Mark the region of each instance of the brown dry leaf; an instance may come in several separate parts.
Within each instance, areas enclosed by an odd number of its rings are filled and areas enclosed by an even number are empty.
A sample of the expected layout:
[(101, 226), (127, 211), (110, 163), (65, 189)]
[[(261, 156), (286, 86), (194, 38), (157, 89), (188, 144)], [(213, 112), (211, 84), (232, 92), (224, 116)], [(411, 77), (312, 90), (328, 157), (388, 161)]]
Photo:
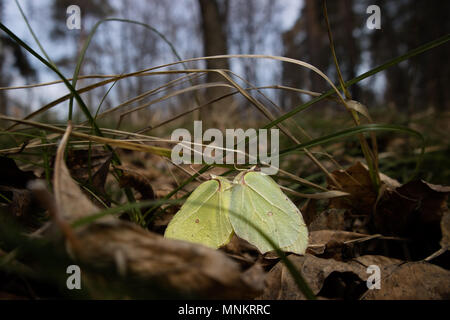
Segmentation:
[(308, 227), (309, 230), (310, 228), (310, 224), (313, 222), (317, 215), (317, 200), (313, 199), (307, 199), (305, 203), (302, 207), (300, 211), (302, 212), (302, 215), (305, 223)]
[[(389, 189), (393, 189), (401, 186), (400, 182), (399, 181), (388, 176), (381, 172), (379, 173), (380, 179), (380, 181), (384, 183)], [(360, 164), (367, 170), (368, 170), (368, 166), (366, 164), (362, 163)]]
[(248, 279), (262, 278), (263, 274), (262, 270), (254, 270), (248, 273), (242, 273), (238, 264), (233, 261), (223, 253), (203, 246), (181, 241), (166, 239), (161, 236), (143, 229), (128, 221), (117, 221), (113, 223), (102, 222), (91, 224), (85, 229), (77, 233), (82, 250), (76, 252), (77, 258), (83, 263), (100, 269), (106, 266), (115, 267), (118, 273), (125, 279), (134, 279), (142, 287), (148, 286), (150, 292), (155, 284), (167, 290), (176, 292), (178, 295), (208, 298), (250, 298), (260, 293), (262, 289), (261, 281), (253, 282)]
[(353, 261), (357, 261), (367, 267), (371, 265), (376, 265), (380, 267), (380, 269), (387, 269), (385, 270), (391, 269), (396, 266), (401, 264), (404, 261), (397, 259), (379, 255), (365, 255), (353, 259)]
[[(89, 199), (93, 201), (97, 205), (101, 206), (104, 203), (109, 206), (110, 204), (109, 198), (106, 196), (105, 185), (109, 170), (110, 165), (112, 158), (112, 153), (107, 151), (100, 150), (96, 148), (92, 148), (91, 150), (69, 150), (66, 159), (66, 166), (68, 167), (71, 177), (83, 185), (87, 186), (94, 191), (97, 197), (95, 197), (89, 192), (85, 192)], [(98, 197), (102, 200), (100, 201), (96, 198)]]
[(239, 254), (248, 253), (256, 257), (257, 256), (259, 255), (259, 251), (256, 247), (245, 240), (238, 237), (234, 234), (233, 235), (230, 241), (230, 242), (220, 249), (228, 253), (235, 254)]
[(337, 260), (342, 260), (346, 258), (350, 258), (355, 255), (354, 250), (353, 243), (359, 241), (366, 241), (368, 238), (373, 237), (366, 234), (339, 230), (321, 230), (310, 232), (309, 239), (309, 244), (307, 250), (308, 253), (325, 258), (333, 258)]
[(425, 262), (408, 262), (397, 267), (385, 277), (381, 272), (381, 290), (369, 290), (363, 298), (366, 300), (396, 300), (400, 299), (404, 300), (415, 299), (425, 300), (450, 299), (450, 271), (444, 269), (435, 265)]
[(365, 238), (369, 235), (354, 232), (339, 230), (319, 230), (310, 232), (309, 238), (309, 242), (308, 247), (315, 248), (323, 247), (331, 240), (343, 242), (356, 239)]
[[(140, 176), (150, 183), (153, 189), (156, 198), (159, 199), (164, 197), (171, 192), (178, 186), (174, 178), (179, 179), (178, 181), (182, 180), (187, 177), (182, 173), (181, 176), (177, 176), (178, 170), (173, 171), (174, 177), (168, 170), (166, 160), (161, 159), (161, 157), (145, 153), (133, 151), (128, 151), (123, 149), (118, 151), (122, 162), (121, 168), (127, 170), (132, 171)], [(171, 198), (175, 199), (178, 197), (183, 195), (183, 191), (181, 191)]]
[(376, 231), (386, 235), (395, 235), (409, 238), (414, 240), (420, 242), (421, 246), (427, 246), (428, 254), (432, 253), (438, 247), (441, 240), (441, 220), (444, 214), (447, 210), (447, 199), (450, 188), (447, 187), (429, 184), (424, 181), (412, 181), (394, 190), (386, 192), (383, 197), (379, 202), (373, 218), (373, 223)]
[(309, 231), (326, 230), (345, 230), (345, 216), (346, 210), (342, 209), (336, 209), (332, 208), (323, 211), (315, 217), (315, 219), (308, 226)]
[(104, 182), (106, 181), (105, 170), (106, 166), (106, 174), (109, 168), (109, 164), (112, 156), (111, 152), (98, 149), (93, 147), (90, 151), (86, 149), (76, 150), (69, 150), (66, 159), (66, 165), (69, 169), (71, 176), (78, 181), (85, 183), (89, 182), (90, 179), (94, 180), (95, 176), (99, 175), (97, 184), (92, 183), (100, 189), (104, 187)]
[[(28, 189), (23, 189), (11, 187), (3, 186), (0, 185), (0, 193), (9, 200), (7, 203), (6, 211), (5, 213), (8, 218), (13, 220), (25, 228), (28, 232), (32, 232), (41, 226), (42, 222), (41, 218), (45, 217), (45, 212), (33, 192)], [(37, 180), (31, 180), (30, 182)]]
[(432, 184), (427, 182), (423, 180), (420, 181), (427, 186), (432, 190), (439, 193), (443, 193), (447, 194), (450, 193), (450, 186), (445, 186)]
[(11, 200), (9, 204), (9, 210), (13, 215), (15, 217), (24, 217), (29, 210), (31, 206), (32, 202), (32, 194), (30, 190), (24, 189), (20, 189), (12, 187), (2, 186), (0, 184), (0, 190), (3, 194), (5, 196)]
[[(125, 279), (131, 279), (142, 288), (149, 287), (149, 293), (156, 283), (170, 291), (189, 296), (208, 298), (249, 298), (261, 293), (261, 282), (249, 283), (248, 278), (257, 278), (258, 269), (254, 269), (248, 273), (242, 273), (238, 264), (221, 252), (199, 245), (181, 241), (166, 239), (159, 235), (148, 231), (130, 222), (120, 220), (110, 216), (106, 216), (86, 226), (73, 230), (76, 244), (71, 240), (70, 252), (82, 264), (94, 270), (89, 278), (93, 281), (97, 281), (98, 277), (108, 276), (100, 270), (109, 269), (115, 269), (116, 273), (110, 280)], [(64, 150), (70, 134), (71, 128), (70, 123), (58, 149), (55, 164), (54, 187), (56, 202), (56, 207), (64, 223), (56, 223), (62, 228), (67, 226), (67, 222), (71, 222), (99, 211), (81, 191), (70, 175), (63, 159)], [(62, 230), (66, 236), (68, 230)], [(96, 286), (91, 284), (91, 288)]]
[(147, 228), (152, 231), (160, 234), (164, 234), (165, 230), (170, 222), (178, 211), (180, 207), (175, 205), (171, 206), (170, 206), (163, 208), (166, 209), (162, 212), (156, 215), (154, 219), (150, 222)]
[[(363, 295), (367, 290), (367, 286), (366, 282), (369, 276), (367, 272), (367, 266), (375, 264), (380, 267), (382, 274), (387, 273), (401, 263), (400, 260), (388, 258), (383, 256), (368, 255), (359, 257), (348, 262), (342, 262), (331, 259), (323, 259), (307, 254), (303, 256), (290, 255), (289, 258), (300, 271), (314, 293), (320, 298), (356, 299)], [(281, 261), (275, 267), (271, 269), (267, 277), (266, 284), (263, 294), (258, 299), (276, 299), (301, 300), (305, 299), (303, 295), (298, 289), (293, 279), (287, 269)]]
[[(350, 209), (357, 214), (371, 215), (377, 202), (377, 194), (373, 187), (369, 172), (366, 165), (360, 162), (356, 162), (353, 166), (345, 170), (339, 170), (332, 172), (333, 176), (342, 187), (341, 191), (347, 192), (352, 194), (348, 197), (337, 198), (330, 200), (330, 208)], [(380, 173), (380, 179), (383, 184), (383, 190), (392, 190), (401, 185), (397, 180), (393, 179), (382, 173)], [(329, 178), (328, 183), (331, 188), (337, 188)]]
[(22, 171), (17, 165), (14, 160), (0, 155), (0, 190), (5, 198), (6, 198), (11, 202), (5, 200), (4, 198), (0, 198), (0, 202), (8, 204), (8, 210), (11, 214), (13, 218), (18, 219), (23, 224), (35, 225), (36, 223), (35, 219), (28, 214), (35, 203), (33, 201), (32, 193), (27, 188), (27, 183), (37, 178), (32, 171)]
[(149, 179), (143, 175), (139, 174), (136, 170), (128, 169), (122, 166), (116, 166), (116, 168), (123, 170), (123, 174), (120, 178), (120, 185), (123, 189), (123, 187), (129, 187), (134, 189), (139, 192), (141, 196), (141, 200), (155, 200), (155, 194), (152, 187)]
[(250, 288), (253, 288), (253, 292), (257, 293), (258, 294), (252, 296), (252, 299), (253, 298), (262, 293), (264, 289), (265, 285), (266, 273), (263, 268), (262, 264), (259, 262), (255, 262), (251, 267), (244, 271), (241, 277), (243, 282)]
[[(347, 263), (342, 262), (331, 259), (322, 259), (308, 254), (304, 256), (289, 255), (289, 258), (298, 270), (300, 270), (305, 280), (309, 285), (314, 294), (317, 295), (321, 291), (326, 280), (332, 273), (344, 274), (348, 283), (344, 284), (349, 286), (353, 283), (362, 283), (367, 278), (366, 269), (360, 264), (355, 262)], [(283, 263), (279, 262), (270, 271), (267, 276), (266, 285), (263, 293), (258, 299), (302, 300), (305, 299), (304, 295), (300, 292), (294, 280)]]
[(64, 161), (64, 152), (72, 127), (70, 124), (61, 142), (56, 155), (53, 180), (54, 192), (57, 209), (61, 219), (66, 222), (73, 222), (79, 219), (93, 214), (101, 210), (91, 202), (83, 193), (77, 184), (72, 178)]
[[(233, 258), (236, 261), (240, 263), (243, 267), (247, 267), (255, 264), (257, 260), (261, 255), (259, 251), (256, 247), (245, 240), (240, 238), (233, 234), (232, 238), (231, 238), (230, 242), (223, 247), (218, 250), (226, 252), (228, 256)], [(267, 254), (271, 254), (271, 251), (265, 255), (265, 258)], [(278, 258), (278, 256), (275, 257)]]
[[(359, 162), (344, 171), (342, 170), (338, 170), (331, 173), (336, 180), (342, 187), (340, 190), (352, 194), (347, 197), (331, 199), (330, 202), (330, 208), (347, 209), (353, 209), (356, 213), (369, 215), (372, 212), (377, 196), (372, 184), (368, 170)], [(337, 189), (338, 187), (334, 185), (332, 181), (328, 179), (328, 183), (330, 187)]]

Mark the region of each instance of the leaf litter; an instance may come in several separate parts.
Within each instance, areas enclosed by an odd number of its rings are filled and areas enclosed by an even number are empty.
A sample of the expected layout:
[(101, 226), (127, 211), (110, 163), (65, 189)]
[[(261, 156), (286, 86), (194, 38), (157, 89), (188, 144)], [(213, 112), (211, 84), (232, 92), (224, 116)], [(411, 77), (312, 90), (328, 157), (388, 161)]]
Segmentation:
[[(50, 218), (51, 226), (37, 229), (36, 223), (27, 229), (30, 239), (44, 239), (62, 247), (70, 261), (81, 266), (86, 271), (83, 283), (90, 298), (161, 298), (172, 297), (248, 299), (305, 299), (286, 266), (275, 252), (261, 254), (256, 247), (235, 235), (227, 245), (217, 250), (193, 243), (163, 238), (162, 234), (179, 205), (168, 206), (146, 230), (120, 215), (107, 215), (80, 227), (73, 227), (72, 223), (103, 210), (102, 204), (82, 186), (90, 186), (105, 204), (109, 190), (104, 187), (111, 176), (111, 154), (97, 149), (76, 151), (66, 148), (71, 129), (69, 125), (53, 163), (53, 192), (48, 191), (45, 183), (29, 183), (39, 178), (33, 172), (22, 171), (9, 157), (0, 159), (7, 169), (0, 179), (0, 191), (11, 201), (3, 203), (9, 218), (15, 216), (20, 224), (25, 225), (23, 217), (34, 217), (36, 213), (29, 210), (38, 196), (38, 204)], [(367, 168), (358, 162), (346, 169), (332, 172), (334, 179), (349, 196), (329, 199), (328, 206), (318, 213), (317, 199), (308, 199), (302, 210), (309, 232), (309, 243), (305, 255), (288, 254), (288, 258), (300, 272), (318, 299), (449, 299), (450, 281), (448, 253), (450, 220), (447, 205), (449, 187), (434, 185), (421, 180), (412, 181), (403, 185), (381, 173), (382, 188), (379, 194), (374, 191)], [(162, 190), (176, 187), (177, 181), (160, 180), (160, 167), (146, 168), (148, 158), (138, 164), (135, 159), (113, 168), (121, 170), (120, 185), (133, 188), (139, 201), (160, 199), (168, 193)], [(366, 269), (372, 265), (379, 265), (381, 273), (381, 290), (369, 290), (366, 282), (370, 275)], [(26, 265), (27, 259), (15, 258), (8, 250), (0, 254), (1, 261), (8, 256), (10, 265)], [(22, 298), (20, 294), (0, 291), (1, 296), (7, 298)], [(182, 190), (178, 197), (187, 194), (189, 190)], [(330, 190), (337, 187), (329, 180)]]

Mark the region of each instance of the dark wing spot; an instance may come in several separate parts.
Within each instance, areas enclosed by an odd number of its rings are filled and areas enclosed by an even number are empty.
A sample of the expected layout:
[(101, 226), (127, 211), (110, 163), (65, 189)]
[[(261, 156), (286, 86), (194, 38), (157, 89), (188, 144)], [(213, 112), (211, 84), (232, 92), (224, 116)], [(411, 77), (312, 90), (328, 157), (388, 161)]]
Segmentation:
[(197, 219), (196, 218), (195, 223), (199, 223), (199, 219)]

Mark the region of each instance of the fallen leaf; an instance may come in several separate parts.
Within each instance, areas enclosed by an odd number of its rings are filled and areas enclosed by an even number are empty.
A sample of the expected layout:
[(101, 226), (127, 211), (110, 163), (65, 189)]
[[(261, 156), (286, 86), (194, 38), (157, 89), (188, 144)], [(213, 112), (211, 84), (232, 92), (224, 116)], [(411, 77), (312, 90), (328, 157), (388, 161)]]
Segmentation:
[(2, 186), (0, 184), (0, 190), (5, 198), (9, 198), (11, 201), (8, 207), (9, 211), (11, 212), (13, 216), (18, 218), (25, 217), (27, 213), (30, 210), (32, 202), (32, 194), (29, 190), (25, 189), (20, 189), (12, 187)]
[(233, 235), (229, 243), (220, 249), (228, 253), (235, 254), (240, 254), (247, 253), (255, 257), (255, 258), (260, 255), (258, 249), (247, 241), (233, 234)]
[[(256, 247), (245, 240), (240, 238), (233, 234), (233, 235), (229, 243), (228, 243), (223, 247), (218, 250), (225, 252), (230, 257), (239, 263), (244, 267), (248, 267), (254, 265), (255, 263), (261, 255), (259, 251)], [(265, 257), (273, 252), (269, 252), (264, 255)], [(275, 257), (278, 258), (278, 256)]]
[(374, 225), (380, 233), (404, 236), (410, 235), (414, 236), (415, 230), (420, 232), (428, 228), (438, 229), (442, 217), (447, 208), (446, 202), (450, 187), (432, 185), (423, 181), (412, 181), (386, 194), (379, 202), (374, 218)]
[[(34, 227), (38, 225), (37, 214), (31, 215), (30, 216), (31, 210), (36, 203), (33, 200), (32, 193), (27, 188), (28, 183), (37, 178), (32, 171), (24, 171), (20, 170), (14, 160), (0, 155), (0, 191), (3, 197), (0, 197), (0, 202), (7, 204), (7, 209), (13, 218), (20, 223), (29, 227)], [(39, 208), (34, 208), (34, 214)]]
[(101, 210), (89, 200), (80, 189), (77, 183), (72, 178), (64, 161), (64, 154), (65, 146), (69, 137), (71, 128), (69, 126), (67, 131), (61, 142), (56, 155), (53, 180), (54, 192), (57, 209), (61, 219), (66, 222), (73, 222), (79, 219), (93, 214)]
[[(105, 167), (108, 169), (112, 154), (108, 151), (101, 150), (97, 148), (91, 148), (90, 150), (86, 149), (73, 150), (73, 148), (67, 152), (66, 160), (65, 161), (71, 175), (75, 180), (79, 181), (84, 184), (89, 182), (89, 180), (93, 180), (96, 174), (100, 171), (104, 170), (105, 164), (109, 164)], [(100, 184), (95, 187), (102, 187)]]
[(148, 287), (149, 295), (155, 284), (180, 296), (221, 299), (230, 298), (236, 299), (254, 297), (262, 291), (261, 280), (256, 282), (250, 281), (253, 277), (262, 279), (262, 270), (253, 270), (247, 273), (242, 273), (238, 264), (230, 259), (223, 253), (204, 246), (182, 241), (166, 239), (161, 236), (143, 229), (128, 221), (115, 221), (110, 223), (102, 222), (92, 224), (77, 233), (82, 250), (76, 252), (76, 257), (83, 263), (100, 270), (106, 266), (115, 267), (117, 272), (113, 279), (119, 276), (123, 279), (130, 278), (139, 283), (140, 287)]
[(403, 237), (413, 240), (411, 247), (410, 245), (411, 258), (419, 260), (426, 257), (439, 249), (442, 237), (441, 226), (441, 220), (447, 210), (447, 202), (449, 187), (439, 186), (430, 184), (423, 181), (418, 180), (409, 182), (398, 188), (385, 192), (383, 196), (378, 203), (377, 208), (373, 216), (373, 227), (375, 231), (387, 235), (391, 235)]
[[(368, 170), (359, 162), (358, 162), (346, 170), (338, 170), (331, 173), (334, 178), (341, 186), (340, 190), (351, 194), (348, 197), (336, 198), (330, 200), (330, 208), (347, 209), (353, 209), (355, 213), (370, 215), (372, 212), (377, 196), (372, 183)], [(334, 185), (332, 181), (329, 178), (328, 183), (331, 188), (338, 189), (338, 186)]]
[(151, 185), (150, 180), (146, 177), (131, 169), (128, 169), (122, 166), (116, 166), (116, 168), (123, 170), (123, 174), (120, 177), (120, 185), (122, 188), (129, 187), (134, 189), (139, 192), (141, 196), (141, 200), (155, 200), (155, 194)]
[(317, 200), (313, 199), (307, 199), (305, 203), (301, 208), (302, 215), (304, 219), (305, 224), (308, 226), (308, 230), (310, 230), (310, 224), (313, 222), (317, 215)]
[[(397, 180), (392, 178), (381, 172), (379, 172), (380, 180), (383, 183), (390, 189), (393, 189), (401, 186), (400, 182)], [(368, 172), (368, 168), (366, 164), (362, 163), (361, 164)]]
[(356, 239), (365, 238), (370, 235), (353, 232), (338, 230), (321, 230), (315, 231), (310, 232), (309, 243), (308, 247), (322, 247), (326, 245), (331, 240), (343, 242)]
[[(241, 277), (243, 282), (250, 288), (253, 288), (253, 292), (258, 292), (259, 295), (263, 292), (265, 285), (266, 273), (264, 272), (263, 265), (259, 262), (255, 262), (251, 267), (244, 271)], [(253, 298), (257, 296), (255, 295), (254, 294)]]
[(403, 263), (403, 261), (398, 259), (388, 257), (379, 255), (364, 255), (353, 259), (353, 261), (357, 261), (362, 264), (366, 267), (368, 267), (371, 265), (376, 265), (380, 267), (381, 268), (392, 268)]
[[(400, 260), (374, 255), (367, 255), (356, 258), (346, 262), (342, 262), (331, 259), (323, 259), (307, 254), (303, 256), (290, 255), (289, 258), (301, 273), (313, 292), (320, 298), (335, 299), (356, 299), (362, 296), (368, 290), (366, 282), (370, 275), (367, 271), (367, 267), (375, 264), (379, 266), (382, 274), (388, 274), (403, 262)], [(294, 280), (283, 263), (280, 262), (272, 268), (267, 276), (264, 292), (258, 299), (303, 300), (305, 298), (298, 288)]]
[(355, 247), (354, 244), (360, 241), (364, 241), (374, 236), (353, 232), (338, 230), (321, 230), (310, 232), (309, 241), (307, 252), (314, 255), (324, 258), (332, 258), (340, 261), (349, 259), (360, 254)]
[[(344, 290), (346, 286), (351, 292), (345, 292), (348, 296), (353, 295), (357, 297), (363, 293), (367, 288), (364, 282), (367, 277), (366, 270), (361, 264), (354, 262), (345, 263), (331, 259), (322, 259), (309, 254), (303, 256), (290, 255), (289, 259), (301, 273), (315, 295), (318, 295), (322, 289), (327, 278), (333, 273), (337, 273), (344, 277)], [(304, 296), (299, 290), (293, 278), (285, 266), (282, 262), (278, 262), (270, 271), (267, 276), (266, 282), (266, 286), (262, 295), (258, 299), (295, 300), (305, 300)]]
[[(73, 179), (74, 179), (84, 186), (88, 187), (96, 194), (96, 198), (89, 192), (84, 191), (87, 196), (91, 200), (97, 205), (102, 206), (103, 204), (110, 205), (110, 201), (105, 190), (105, 185), (108, 174), (112, 156), (111, 152), (100, 150), (96, 148), (92, 148), (91, 150), (69, 150), (66, 159), (66, 164)], [(99, 201), (97, 197), (101, 198), (101, 202)]]

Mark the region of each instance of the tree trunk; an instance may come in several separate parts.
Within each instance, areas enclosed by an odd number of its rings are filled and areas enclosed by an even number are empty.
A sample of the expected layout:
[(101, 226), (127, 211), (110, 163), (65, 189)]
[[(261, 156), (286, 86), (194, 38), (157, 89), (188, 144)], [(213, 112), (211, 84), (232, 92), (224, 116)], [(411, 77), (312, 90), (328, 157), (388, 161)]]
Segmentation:
[[(226, 28), (228, 5), (228, 1), (212, 0), (198, 0), (199, 4), (202, 22), (203, 36), (204, 56), (210, 56), (227, 54), (227, 37)], [(214, 127), (222, 127), (224, 123), (230, 120), (232, 111), (229, 107), (232, 103), (233, 97), (220, 100), (201, 112), (194, 114), (195, 119), (200, 120), (211, 120), (210, 124)], [(230, 92), (229, 88), (220, 87), (208, 88), (205, 95), (208, 100), (218, 98)], [(228, 59), (212, 59), (205, 62), (208, 69), (229, 69)], [(225, 82), (224, 78), (216, 72), (209, 72), (207, 75), (207, 82)]]
[[(345, 59), (347, 63), (347, 74), (343, 76), (348, 78), (344, 78), (344, 81), (347, 81), (356, 77), (356, 70), (359, 60), (360, 52), (355, 39), (353, 36), (353, 31), (355, 28), (355, 19), (353, 9), (353, 0), (344, 0), (339, 2), (339, 14), (342, 18), (343, 27), (342, 25), (343, 33), (341, 46), (344, 46), (346, 55), (337, 58), (343, 60)], [(349, 90), (352, 92), (352, 99), (359, 100), (360, 96), (360, 92), (358, 84), (354, 84)]]
[[(316, 0), (305, 0), (305, 17), (306, 25), (307, 41), (308, 49), (310, 52), (310, 63), (316, 67), (321, 68), (322, 66), (321, 62), (322, 62), (323, 49), (324, 45), (323, 41), (325, 33), (321, 28), (319, 19), (321, 10), (320, 2)], [(321, 78), (315, 74), (311, 73), (311, 89), (317, 91), (322, 91), (326, 88)]]
[[(4, 73), (4, 50), (4, 45), (2, 39), (2, 37), (0, 37), (0, 87), (6, 86), (7, 84), (3, 77)], [(6, 103), (7, 103), (5, 91), (1, 89), (0, 94), (0, 114), (2, 114), (6, 115), (7, 113), (7, 107)], [(0, 21), (2, 21), (3, 15), (3, 4), (4, 3), (0, 2)]]
[[(204, 55), (209, 56), (227, 54), (227, 43), (226, 24), (227, 12), (226, 8), (220, 8), (217, 0), (198, 0), (201, 13), (203, 35)], [(208, 69), (229, 69), (228, 59), (215, 59), (213, 60), (207, 60), (206, 63)], [(218, 75), (214, 73), (208, 73), (208, 82), (222, 81), (223, 79)], [(224, 6), (227, 6), (227, 2), (225, 2)]]

